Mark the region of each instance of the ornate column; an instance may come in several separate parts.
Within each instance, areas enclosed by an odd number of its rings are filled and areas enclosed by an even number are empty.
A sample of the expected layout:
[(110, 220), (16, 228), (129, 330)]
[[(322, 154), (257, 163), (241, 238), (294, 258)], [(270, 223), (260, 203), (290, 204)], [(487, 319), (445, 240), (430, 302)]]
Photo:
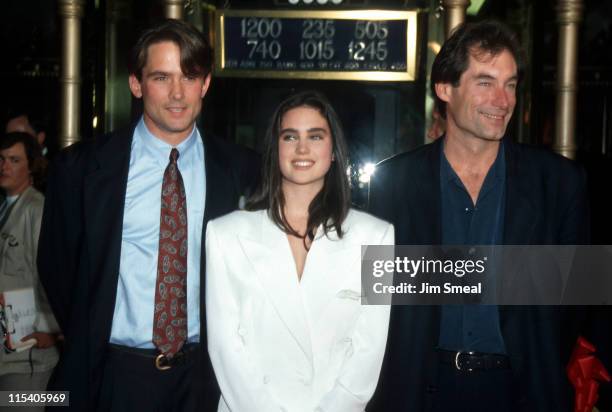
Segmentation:
[(557, 90), (555, 119), (555, 138), (553, 146), (554, 151), (568, 158), (575, 158), (576, 152), (575, 126), (576, 122), (576, 99), (577, 83), (576, 79), (578, 54), (578, 30), (582, 15), (583, 5), (582, 0), (558, 0), (556, 8), (557, 14), (557, 21), (559, 33), (558, 40), (557, 83)]
[(454, 28), (465, 21), (466, 11), (470, 4), (470, 0), (442, 0), (444, 10), (445, 22), (445, 37), (448, 38), (453, 28)]
[(106, 30), (105, 93), (105, 106), (104, 110), (105, 114), (105, 123), (104, 131), (108, 132), (129, 124), (130, 116), (131, 95), (129, 90), (126, 86), (128, 82), (128, 74), (125, 68), (125, 59), (124, 57), (127, 53), (126, 45), (120, 42), (121, 34), (126, 31), (123, 30), (130, 18), (130, 0), (108, 0), (106, 4), (107, 8)]
[(81, 21), (84, 11), (84, 0), (59, 0), (59, 14), (62, 20), (62, 59), (60, 79), (61, 97), (61, 116), (59, 142), (61, 147), (66, 147), (80, 140), (80, 111), (81, 77), (80, 73), (81, 59)]
[(165, 10), (164, 14), (166, 18), (175, 19), (179, 20), (183, 19), (184, 11), (184, 0), (163, 0)]

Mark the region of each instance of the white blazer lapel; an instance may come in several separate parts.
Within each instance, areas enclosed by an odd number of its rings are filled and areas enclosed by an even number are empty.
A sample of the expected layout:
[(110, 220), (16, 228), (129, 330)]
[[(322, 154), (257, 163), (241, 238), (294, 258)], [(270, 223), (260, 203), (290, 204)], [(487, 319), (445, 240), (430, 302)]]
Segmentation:
[(312, 352), (308, 322), (306, 318), (298, 279), (295, 265), (286, 235), (274, 225), (265, 212), (262, 212), (261, 235), (260, 239), (254, 239), (246, 235), (239, 235), (239, 241), (245, 254), (250, 262), (268, 298), (276, 309), (278, 315), (299, 345), (308, 359), (312, 361)]

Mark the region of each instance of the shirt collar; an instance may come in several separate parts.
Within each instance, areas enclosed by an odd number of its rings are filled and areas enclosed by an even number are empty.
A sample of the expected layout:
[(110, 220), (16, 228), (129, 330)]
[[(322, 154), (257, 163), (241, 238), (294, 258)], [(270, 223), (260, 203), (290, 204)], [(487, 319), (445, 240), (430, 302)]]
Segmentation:
[[(500, 143), (499, 149), (495, 160), (487, 174), (486, 181), (495, 182), (503, 180), (505, 176), (505, 158), (504, 139), (502, 139)], [(444, 142), (442, 143), (440, 153), (440, 164), (441, 168), (440, 170), (441, 178), (447, 181), (461, 182), (458, 176), (451, 166), (444, 153)]]
[[(170, 153), (173, 146), (155, 136), (148, 128), (145, 123), (142, 116), (136, 127), (134, 139), (138, 139), (142, 142), (145, 149), (158, 163), (164, 167), (167, 165)], [(191, 132), (188, 137), (179, 144), (176, 147), (179, 152), (179, 162), (192, 151), (199, 137), (199, 133), (195, 123)]]
[(9, 206), (16, 202), (19, 197), (21, 194), (21, 193), (16, 195), (10, 196), (6, 196), (6, 199), (5, 197), (8, 206)]

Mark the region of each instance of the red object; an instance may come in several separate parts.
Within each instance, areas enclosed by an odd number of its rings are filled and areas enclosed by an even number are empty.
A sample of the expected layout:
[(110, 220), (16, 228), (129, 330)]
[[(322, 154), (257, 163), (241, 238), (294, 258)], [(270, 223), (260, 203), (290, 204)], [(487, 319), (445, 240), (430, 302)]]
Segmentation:
[(603, 365), (593, 354), (596, 350), (595, 346), (582, 337), (579, 337), (566, 370), (569, 378), (575, 390), (575, 405), (574, 412), (591, 412), (598, 398), (599, 381), (609, 382), (611, 378)]

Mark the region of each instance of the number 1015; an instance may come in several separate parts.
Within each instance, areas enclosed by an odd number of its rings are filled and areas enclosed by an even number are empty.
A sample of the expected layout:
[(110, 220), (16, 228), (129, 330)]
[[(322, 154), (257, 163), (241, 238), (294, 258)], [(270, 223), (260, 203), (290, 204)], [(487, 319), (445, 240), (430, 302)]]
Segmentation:
[(309, 40), (300, 42), (300, 60), (329, 60), (333, 59), (335, 53), (334, 50), (332, 40)]

